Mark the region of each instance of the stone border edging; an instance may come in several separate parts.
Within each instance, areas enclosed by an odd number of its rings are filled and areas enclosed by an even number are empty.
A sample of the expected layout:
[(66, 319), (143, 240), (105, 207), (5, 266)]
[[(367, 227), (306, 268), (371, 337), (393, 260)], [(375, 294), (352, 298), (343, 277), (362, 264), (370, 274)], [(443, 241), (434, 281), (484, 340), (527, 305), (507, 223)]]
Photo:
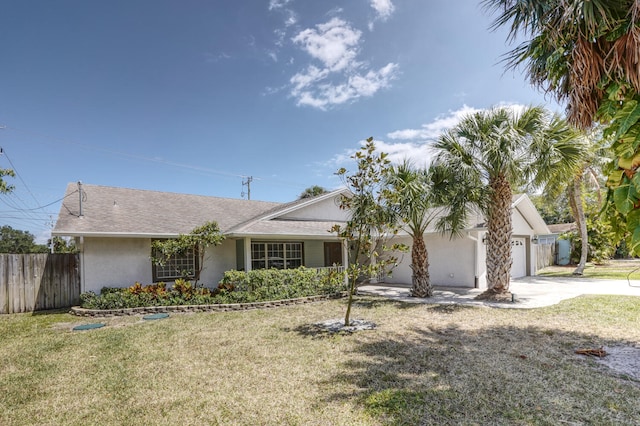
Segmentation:
[(202, 312), (222, 312), (261, 309), (304, 304), (319, 301), (345, 297), (344, 292), (339, 294), (311, 296), (292, 299), (287, 299), (272, 301), (242, 303), (228, 304), (194, 305), (155, 306), (115, 309), (87, 309), (76, 306), (72, 307), (69, 313), (77, 316), (86, 317), (103, 317), (126, 316), (159, 313), (179, 313)]

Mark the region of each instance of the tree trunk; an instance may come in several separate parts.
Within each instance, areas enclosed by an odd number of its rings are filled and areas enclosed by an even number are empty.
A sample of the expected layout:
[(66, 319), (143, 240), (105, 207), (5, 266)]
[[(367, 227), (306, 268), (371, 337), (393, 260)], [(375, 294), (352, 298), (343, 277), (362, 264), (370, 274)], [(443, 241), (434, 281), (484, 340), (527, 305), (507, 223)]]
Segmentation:
[(411, 266), (412, 272), (412, 286), (411, 295), (414, 297), (419, 297), (423, 298), (433, 296), (433, 289), (430, 282), (428, 255), (423, 235), (417, 235), (413, 237), (412, 252), (411, 250), (412, 262)]
[(512, 266), (511, 248), (512, 225), (511, 208), (512, 198), (511, 185), (503, 175), (490, 179), (489, 184), (492, 190), (490, 198), (490, 209), (487, 220), (488, 233), (487, 238), (487, 256), (486, 260), (487, 272), (487, 294), (505, 294), (509, 292), (511, 266)]
[(350, 315), (351, 313), (351, 309), (353, 302), (353, 298), (355, 291), (355, 279), (349, 279), (348, 297), (347, 308), (345, 313), (344, 326), (346, 327), (351, 325)]
[(582, 202), (582, 179), (578, 176), (574, 181), (569, 195), (571, 200), (570, 205), (579, 230), (581, 241), (581, 254), (579, 262), (576, 268), (573, 272), (573, 275), (583, 275), (584, 269), (586, 265), (588, 254), (588, 233), (585, 214)]

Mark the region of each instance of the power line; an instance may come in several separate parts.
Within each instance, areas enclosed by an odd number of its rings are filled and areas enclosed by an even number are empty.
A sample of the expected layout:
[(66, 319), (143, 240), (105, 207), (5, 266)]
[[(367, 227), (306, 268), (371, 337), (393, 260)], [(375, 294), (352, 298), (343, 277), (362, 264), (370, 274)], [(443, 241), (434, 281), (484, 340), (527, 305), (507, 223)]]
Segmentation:
[[(85, 144), (71, 140), (54, 137), (43, 133), (9, 127), (5, 125), (0, 127), (5, 129), (52, 140), (57, 142), (80, 147), (86, 149), (104, 153), (127, 159), (131, 159), (163, 164), (169, 166), (182, 168), (206, 174), (211, 174), (244, 179), (248, 176), (240, 173), (235, 173), (199, 166), (171, 161), (159, 158), (154, 158), (131, 154), (119, 151), (107, 149), (89, 144)], [(268, 177), (251, 177), (255, 180), (261, 180), (269, 182), (273, 182), (279, 185), (299, 189), (306, 187), (300, 183), (287, 180), (277, 179)]]
[(0, 125), (0, 128), (11, 130), (17, 132), (49, 139), (53, 141), (64, 143), (64, 144), (78, 146), (87, 149), (105, 153), (125, 158), (145, 161), (164, 164), (171, 166), (186, 168), (192, 170), (233, 177), (239, 177), (243, 179), (244, 175), (238, 173), (234, 173), (198, 166), (170, 161), (158, 158), (147, 157), (104, 148), (93, 145), (85, 144), (71, 140), (58, 138), (42, 133), (5, 126)]
[(36, 203), (36, 205), (37, 205), (41, 204), (39, 202), (31, 191), (26, 183), (22, 178), (22, 177), (13, 163), (6, 152), (1, 146), (0, 149), (0, 155), (4, 155), (7, 159), (10, 165), (12, 170), (22, 183), (27, 191), (29, 193)]

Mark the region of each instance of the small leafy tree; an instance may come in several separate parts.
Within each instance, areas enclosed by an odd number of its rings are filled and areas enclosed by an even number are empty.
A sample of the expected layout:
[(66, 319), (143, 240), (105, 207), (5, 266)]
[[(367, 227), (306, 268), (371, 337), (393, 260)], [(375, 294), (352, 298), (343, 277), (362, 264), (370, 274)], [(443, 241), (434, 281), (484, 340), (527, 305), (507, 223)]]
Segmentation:
[(303, 199), (315, 197), (324, 194), (328, 192), (328, 190), (321, 186), (315, 185), (305, 189), (299, 196), (299, 199)]
[[(159, 240), (153, 241), (151, 247), (151, 259), (154, 264), (159, 265), (164, 265), (171, 257), (176, 256), (183, 255), (190, 250), (195, 249), (199, 258), (198, 270), (194, 272), (194, 284), (197, 285), (201, 275), (204, 265), (206, 250), (208, 247), (220, 245), (225, 238), (221, 232), (216, 221), (210, 221), (201, 226), (195, 228), (188, 234), (180, 234), (176, 239)], [(184, 275), (184, 270), (179, 272)]]
[(529, 197), (536, 208), (547, 225), (567, 223), (570, 223), (574, 221), (569, 204), (568, 197), (566, 191), (561, 191), (557, 197), (553, 197), (547, 196), (547, 193), (539, 194), (530, 194)]
[[(600, 264), (609, 260), (615, 255), (616, 247), (620, 240), (616, 238), (616, 233), (612, 230), (612, 226), (605, 221), (600, 220), (596, 214), (591, 217), (587, 217), (585, 225), (587, 229), (588, 239), (586, 246), (587, 248), (587, 257), (586, 261), (589, 261)], [(571, 257), (572, 262), (578, 261), (582, 256), (583, 240), (579, 232), (573, 231), (564, 235), (571, 243), (572, 248)]]
[(351, 194), (342, 196), (340, 200), (340, 208), (349, 211), (349, 219), (343, 226), (335, 225), (331, 230), (347, 241), (349, 249), (349, 264), (347, 269), (348, 283), (348, 299), (344, 326), (350, 325), (350, 314), (354, 296), (358, 284), (388, 272), (397, 263), (397, 258), (389, 253), (395, 251), (406, 251), (406, 246), (400, 245), (387, 246), (387, 241), (399, 232), (397, 222), (392, 206), (396, 203), (397, 195), (385, 186), (386, 178), (390, 172), (390, 162), (385, 153), (376, 154), (373, 138), (369, 137), (364, 146), (350, 157), (356, 161), (357, 169), (353, 174), (348, 174), (345, 168), (339, 169), (336, 173), (350, 190)]
[(15, 189), (13, 185), (9, 185), (3, 178), (6, 176), (13, 177), (15, 177), (15, 173), (13, 170), (9, 169), (0, 169), (0, 193), (5, 194), (11, 193), (14, 189)]

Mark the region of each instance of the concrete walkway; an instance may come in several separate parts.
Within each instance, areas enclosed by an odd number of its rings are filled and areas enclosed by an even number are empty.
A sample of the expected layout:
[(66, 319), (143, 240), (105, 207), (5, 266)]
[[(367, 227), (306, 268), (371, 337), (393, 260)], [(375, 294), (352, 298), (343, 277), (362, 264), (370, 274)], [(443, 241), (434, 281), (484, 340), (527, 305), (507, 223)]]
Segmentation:
[(603, 280), (583, 278), (535, 277), (527, 277), (511, 280), (510, 290), (514, 295), (514, 302), (494, 302), (480, 301), (473, 299), (484, 290), (476, 289), (441, 287), (436, 287), (432, 298), (423, 299), (410, 297), (408, 286), (389, 284), (372, 284), (359, 287), (358, 293), (382, 296), (410, 303), (465, 304), (469, 305), (505, 308), (537, 308), (556, 304), (563, 300), (587, 294), (599, 294), (640, 296), (640, 281), (612, 280)]

